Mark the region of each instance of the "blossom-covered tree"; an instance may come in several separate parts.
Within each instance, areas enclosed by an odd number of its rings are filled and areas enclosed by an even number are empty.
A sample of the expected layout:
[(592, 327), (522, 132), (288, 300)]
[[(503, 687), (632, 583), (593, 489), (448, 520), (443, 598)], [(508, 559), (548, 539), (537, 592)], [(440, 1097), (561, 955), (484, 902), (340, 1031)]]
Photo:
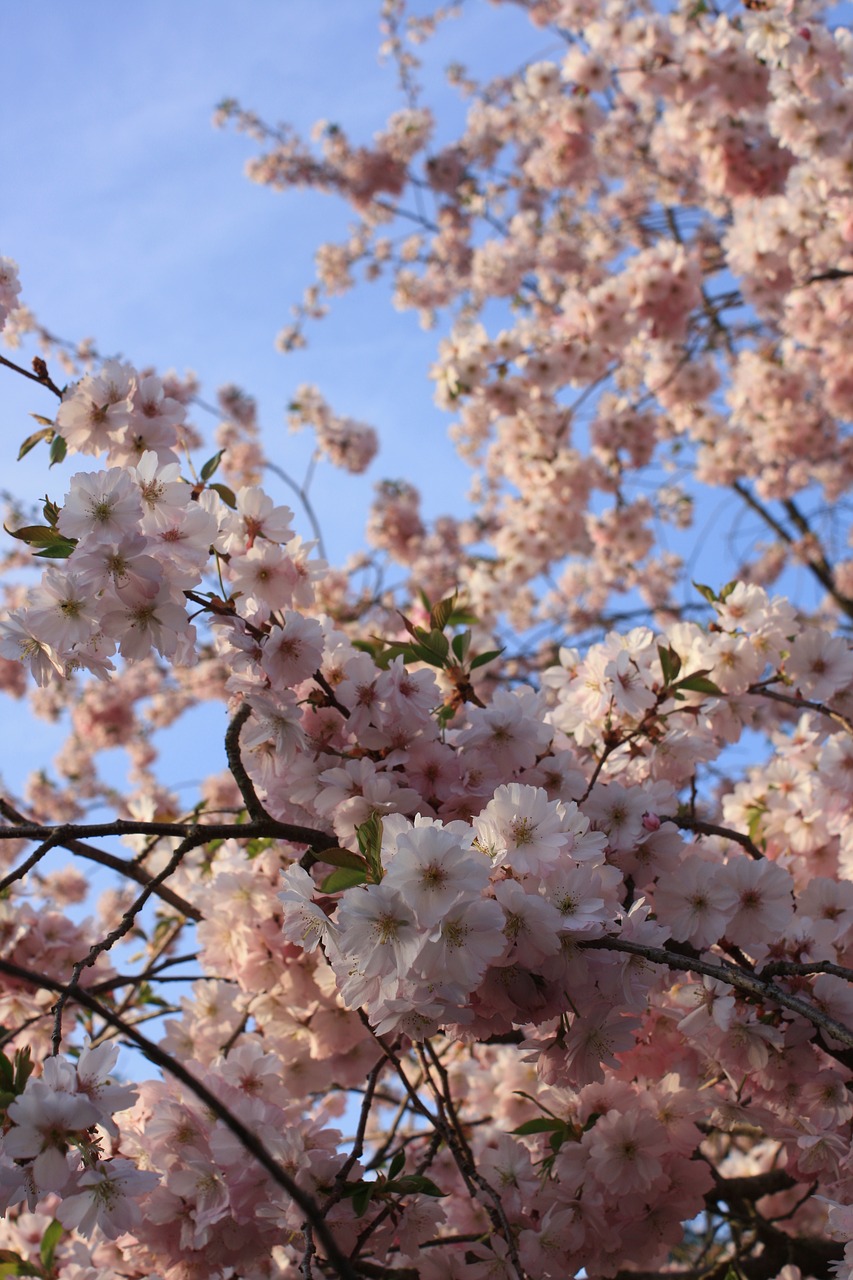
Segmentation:
[[(249, 176), (276, 189), (307, 185), (350, 202), (355, 220), (345, 243), (319, 247), (316, 279), (279, 342), (286, 351), (356, 278), (390, 277), (396, 306), (445, 325), (432, 375), (459, 451), (473, 469), (471, 509), (426, 522), (411, 479), (378, 484), (363, 550), (339, 567), (325, 563), (312, 501), (266, 451), (250, 394), (225, 386), (213, 456), (195, 424), (205, 405), (195, 384), (60, 341), (23, 304), (16, 262), (0, 258), (0, 322), (9, 347), (42, 342), (31, 367), (3, 355), (4, 375), (31, 378), (40, 424), (21, 450), (49, 449), (53, 497), (7, 518), (0, 671), (3, 690), (68, 726), (60, 756), (19, 795), (1, 796), (0, 1272), (54, 1280), (283, 1280), (288, 1277), (557, 1280), (574, 1275), (797, 1280), (853, 1273), (853, 566), (848, 511), (853, 479), (853, 166), (853, 37), (805, 0), (732, 7), (690, 0), (667, 11), (633, 0), (517, 0), (559, 52), (482, 86), (457, 66), (450, 75), (468, 102), (466, 129), (452, 145), (437, 145), (413, 50), (450, 11), (415, 19), (400, 0), (383, 0), (384, 51), (397, 62), (405, 105), (374, 140), (353, 143), (339, 126), (306, 141), (228, 101), (216, 113), (260, 144)], [(190, 813), (161, 775), (151, 736), (204, 700), (220, 706), (227, 767), (206, 778)], [(292, 426), (315, 431), (317, 456), (356, 474), (374, 459), (378, 436), (303, 386), (288, 407)], [(717, 490), (750, 516), (711, 585), (685, 588), (695, 511)], [(92, 865), (119, 877), (82, 923), (68, 908), (92, 897)], [(138, 1050), (149, 1078), (132, 1085), (115, 1076), (119, 1043)], [(120, 795), (101, 760), (116, 745), (130, 754), (130, 787)], [(282, 483), (298, 491), (298, 511), (280, 501)]]

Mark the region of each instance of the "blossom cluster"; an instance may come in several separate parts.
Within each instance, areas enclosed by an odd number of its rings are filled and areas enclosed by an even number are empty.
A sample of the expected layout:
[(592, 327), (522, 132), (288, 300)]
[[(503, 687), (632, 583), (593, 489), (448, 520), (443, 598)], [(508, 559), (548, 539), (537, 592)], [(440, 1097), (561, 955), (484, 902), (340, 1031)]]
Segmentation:
[(17, 263), (11, 259), (3, 257), (0, 261), (0, 330), (4, 327), (9, 313), (16, 309), (20, 292), (20, 286)]
[[(709, 11), (659, 14), (626, 0), (611, 0), (598, 10), (584, 3), (526, 5), (536, 25), (557, 24), (567, 52), (481, 87), (458, 65), (452, 78), (470, 100), (462, 136), (436, 150), (434, 115), (422, 104), (396, 114), (370, 147), (356, 146), (341, 127), (318, 128), (314, 146), (228, 101), (218, 115), (256, 138), (264, 150), (248, 164), (250, 178), (279, 190), (304, 184), (347, 198), (358, 217), (345, 242), (321, 247), (317, 278), (281, 344), (287, 349), (304, 341), (305, 321), (325, 313), (326, 299), (353, 287), (360, 267), (367, 279), (392, 275), (396, 307), (417, 310), (428, 323), (444, 309), (459, 315), (433, 369), (438, 403), (455, 415), (454, 438), (476, 471), (496, 554), (484, 565), (478, 546), (482, 523), (462, 529), (463, 559), (435, 585), (435, 597), (462, 580), (477, 616), (491, 620), (510, 589), (515, 626), (557, 620), (585, 628), (602, 619), (619, 593), (635, 589), (650, 606), (675, 605), (681, 562), (655, 545), (654, 522), (672, 519), (663, 495), (642, 498), (641, 472), (652, 462), (671, 468), (687, 458), (701, 482), (715, 487), (749, 482), (768, 517), (767, 502), (791, 500), (817, 484), (832, 502), (851, 484), (849, 442), (837, 419), (849, 417), (850, 195), (843, 154), (853, 56), (846, 27), (824, 25), (817, 5), (801, 0), (730, 14)], [(782, 518), (771, 546), (754, 548), (749, 568), (768, 584), (783, 565), (801, 557), (802, 529)], [(385, 544), (421, 585), (434, 567), (425, 527), (416, 542)], [(398, 4), (387, 7), (388, 45), (406, 78), (415, 72)], [(387, 225), (397, 211), (417, 226), (396, 240)], [(546, 572), (557, 581), (552, 593), (518, 588)], [(844, 564), (829, 591), (840, 608), (850, 572)], [(400, 188), (401, 165), (415, 190), (413, 212)], [(690, 503), (679, 503), (680, 519), (692, 524)], [(494, 310), (494, 299), (511, 299), (512, 309)], [(584, 449), (586, 428), (596, 444)]]
[(96, 1227), (110, 1239), (137, 1228), (141, 1220), (139, 1200), (159, 1182), (156, 1174), (139, 1169), (133, 1161), (103, 1150), (103, 1144), (119, 1136), (113, 1116), (130, 1108), (137, 1094), (132, 1086), (111, 1083), (109, 1078), (118, 1056), (118, 1046), (103, 1044), (95, 1048), (85, 1046), (75, 1065), (61, 1057), (47, 1058), (40, 1076), (30, 1076), (21, 1093), (6, 1106), (6, 1127), (0, 1142), (0, 1203), (5, 1210), (25, 1200), (31, 1212), (50, 1193), (60, 1197), (55, 1212), (60, 1224), (90, 1237)]

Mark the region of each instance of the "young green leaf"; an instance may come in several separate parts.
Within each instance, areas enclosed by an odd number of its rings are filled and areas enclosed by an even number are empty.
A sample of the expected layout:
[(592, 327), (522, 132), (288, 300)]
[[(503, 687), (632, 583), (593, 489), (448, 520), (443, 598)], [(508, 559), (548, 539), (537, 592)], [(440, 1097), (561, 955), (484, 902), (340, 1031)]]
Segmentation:
[(679, 680), (673, 688), (677, 690), (686, 690), (694, 692), (699, 692), (717, 695), (722, 694), (722, 690), (711, 680), (703, 673), (696, 673)]
[(359, 847), (368, 865), (374, 882), (379, 884), (384, 874), (384, 869), (381, 862), (382, 822), (378, 814), (374, 812), (368, 820), (357, 827), (356, 834)]
[(525, 1136), (546, 1132), (551, 1132), (565, 1127), (565, 1123), (558, 1119), (545, 1116), (541, 1116), (525, 1122), (511, 1131), (514, 1135)]
[(454, 610), (456, 602), (456, 593), (454, 595), (443, 600), (430, 609), (430, 620), (432, 629), (442, 632)]
[(200, 478), (203, 482), (207, 482), (215, 473), (225, 452), (225, 449), (219, 451), (206, 461), (203, 465), (200, 471)]
[(692, 584), (696, 589), (708, 602), (713, 604), (718, 600), (718, 596), (713, 590), (713, 589), (705, 584), (700, 583), (694, 580)]
[(58, 1220), (54, 1219), (45, 1230), (40, 1243), (39, 1253), (45, 1272), (50, 1273), (53, 1269), (55, 1253), (58, 1244), (64, 1233), (64, 1228)]
[(658, 645), (658, 652), (661, 664), (664, 686), (670, 686), (677, 677), (681, 668), (681, 660), (679, 656), (671, 646)]
[(21, 445), (16, 459), (19, 461), (24, 457), (42, 440), (50, 440), (55, 432), (52, 423), (27, 437)]
[(56, 434), (51, 441), (49, 453), (49, 466), (51, 467), (63, 461), (67, 454), (67, 444), (65, 439), (62, 435)]
[(339, 868), (346, 868), (365, 872), (369, 869), (365, 858), (347, 849), (331, 847), (314, 854), (317, 860)]
[(479, 655), (472, 660), (470, 664), (470, 669), (473, 670), (490, 662), (497, 658), (503, 653), (504, 648), (494, 651), (488, 651)]
[(442, 1197), (448, 1194), (444, 1192), (430, 1179), (421, 1175), (413, 1175), (404, 1176), (393, 1181), (388, 1181), (382, 1189), (386, 1193), (409, 1194), (422, 1194), (435, 1197)]
[(357, 1218), (361, 1218), (366, 1212), (377, 1185), (375, 1182), (362, 1182), (358, 1183), (351, 1194), (353, 1202), (353, 1208)]
[(234, 491), (224, 484), (219, 482), (208, 485), (210, 489), (218, 493), (223, 502), (232, 510), (236, 509), (237, 501)]
[(357, 870), (353, 868), (339, 868), (330, 874), (322, 883), (320, 887), (321, 891), (326, 894), (333, 894), (366, 882), (368, 878), (368, 872), (364, 870)]
[(451, 642), (451, 646), (455, 655), (460, 663), (464, 663), (466, 659), (470, 646), (472, 638), (471, 630), (467, 630), (454, 636)]
[(0, 1277), (25, 1276), (39, 1276), (43, 1274), (40, 1268), (28, 1262), (17, 1253), (10, 1250), (0, 1249)]

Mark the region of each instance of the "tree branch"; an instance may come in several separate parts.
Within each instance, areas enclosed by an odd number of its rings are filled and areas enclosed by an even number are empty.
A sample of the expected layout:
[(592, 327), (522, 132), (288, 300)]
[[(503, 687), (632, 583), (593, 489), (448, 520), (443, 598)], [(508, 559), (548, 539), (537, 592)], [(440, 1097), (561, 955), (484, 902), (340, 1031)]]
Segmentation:
[(315, 1200), (305, 1192), (269, 1152), (260, 1138), (251, 1130), (208, 1088), (180, 1063), (84, 989), (72, 984), (64, 984), (36, 971), (23, 968), (0, 957), (0, 972), (35, 987), (54, 992), (66, 1000), (70, 998), (115, 1028), (137, 1048), (147, 1060), (180, 1081), (214, 1116), (224, 1124), (243, 1146), (302, 1210), (325, 1250), (330, 1263), (341, 1280), (358, 1280), (358, 1274), (341, 1251), (329, 1229)]

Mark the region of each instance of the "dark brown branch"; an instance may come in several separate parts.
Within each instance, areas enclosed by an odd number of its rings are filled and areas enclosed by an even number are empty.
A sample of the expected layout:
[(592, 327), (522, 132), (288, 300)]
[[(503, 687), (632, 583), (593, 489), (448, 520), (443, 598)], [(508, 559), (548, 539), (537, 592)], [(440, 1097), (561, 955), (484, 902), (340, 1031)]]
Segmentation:
[(764, 683), (760, 683), (749, 687), (748, 692), (760, 695), (786, 704), (798, 709), (812, 710), (830, 719), (841, 726), (848, 733), (853, 735), (853, 720), (823, 703), (801, 697), (797, 695), (783, 693)]
[(161, 1049), (83, 988), (59, 982), (46, 975), (21, 967), (0, 957), (0, 972), (27, 984), (69, 998), (102, 1019), (129, 1040), (151, 1063), (180, 1081), (205, 1107), (233, 1133), (245, 1150), (257, 1160), (277, 1185), (281, 1187), (302, 1210), (322, 1244), (331, 1265), (341, 1280), (358, 1280), (357, 1273), (340, 1249), (324, 1220), (319, 1206), (272, 1156), (260, 1138), (232, 1113), (218, 1097), (178, 1061)]
[[(78, 840), (62, 838), (58, 837), (51, 842), (53, 847), (60, 845), (79, 857), (108, 868), (143, 886), (149, 884), (153, 877), (135, 862), (123, 859)], [(14, 838), (36, 839), (40, 837), (29, 834), (35, 827), (5, 801), (0, 798), (0, 813), (15, 825), (11, 828), (0, 827), (0, 840)], [(158, 897), (186, 917), (197, 921), (202, 919), (202, 913), (167, 885), (159, 885), (155, 891)], [(2, 883), (4, 888), (25, 875), (37, 859), (31, 856), (23, 865), (7, 875)], [(28, 828), (28, 833), (22, 833), (21, 828)]]
[(797, 1013), (832, 1038), (839, 1041), (848, 1049), (853, 1049), (853, 1031), (825, 1013), (816, 1005), (799, 996), (793, 995), (751, 973), (725, 962), (712, 962), (690, 957), (661, 948), (609, 936), (587, 940), (577, 939), (578, 948), (612, 950), (638, 956), (678, 971), (699, 973), (722, 982), (747, 995), (762, 1002), (772, 1002)]
[(40, 357), (36, 357), (33, 362), (35, 372), (31, 372), (13, 362), (0, 354), (0, 364), (5, 366), (51, 391), (61, 400), (63, 394), (48, 375), (46, 363)]
[(258, 798), (255, 788), (244, 767), (240, 753), (239, 742), (240, 731), (251, 715), (251, 705), (245, 701), (230, 722), (225, 735), (225, 748), (229, 766), (245, 803), (250, 818), (263, 821), (269, 816)]
[[(214, 840), (272, 838), (307, 847), (319, 856), (324, 849), (336, 847), (339, 843), (336, 837), (316, 829), (279, 821), (267, 815), (245, 823), (187, 823), (147, 822), (119, 819), (106, 823), (61, 824), (53, 827), (27, 821), (4, 801), (0, 799), (0, 811), (13, 825), (0, 827), (0, 840), (21, 839), (52, 842), (82, 857), (114, 870), (145, 887), (155, 878), (138, 865), (82, 842), (84, 838), (101, 838), (126, 835), (145, 835), (153, 837), (198, 838), (199, 845)], [(204, 914), (162, 883), (155, 888), (156, 895), (190, 919), (201, 920)], [(19, 880), (21, 868), (10, 876)]]
[(809, 976), (823, 974), (827, 974), (839, 977), (849, 982), (853, 982), (853, 969), (838, 965), (828, 961), (801, 963), (790, 961), (772, 961), (762, 967), (758, 974), (760, 979), (766, 981), (778, 976)]
[(714, 1188), (705, 1194), (706, 1203), (715, 1204), (720, 1201), (730, 1204), (736, 1201), (754, 1203), (757, 1199), (789, 1189), (797, 1185), (796, 1180), (783, 1169), (771, 1169), (758, 1174), (739, 1177), (726, 1178), (716, 1175)]
[(756, 860), (764, 858), (763, 854), (750, 837), (736, 830), (702, 820), (680, 815), (661, 817), (661, 821), (671, 821), (682, 830), (689, 830), (702, 834), (722, 837), (738, 844)]

